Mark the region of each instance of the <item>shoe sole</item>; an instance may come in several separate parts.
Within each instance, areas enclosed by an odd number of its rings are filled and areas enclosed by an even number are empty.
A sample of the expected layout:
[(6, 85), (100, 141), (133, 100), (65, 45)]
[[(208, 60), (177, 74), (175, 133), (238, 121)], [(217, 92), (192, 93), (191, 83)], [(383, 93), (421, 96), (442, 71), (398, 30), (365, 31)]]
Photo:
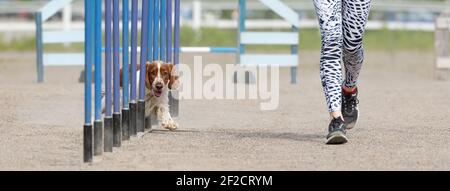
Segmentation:
[(357, 125), (358, 119), (360, 116), (359, 110), (357, 107), (356, 111), (357, 109), (357, 115), (356, 120), (350, 123), (346, 124), (346, 129), (349, 130), (353, 128)]
[(336, 134), (334, 135), (333, 135), (327, 139), (326, 144), (343, 144), (348, 142), (348, 141), (347, 137), (343, 134)]

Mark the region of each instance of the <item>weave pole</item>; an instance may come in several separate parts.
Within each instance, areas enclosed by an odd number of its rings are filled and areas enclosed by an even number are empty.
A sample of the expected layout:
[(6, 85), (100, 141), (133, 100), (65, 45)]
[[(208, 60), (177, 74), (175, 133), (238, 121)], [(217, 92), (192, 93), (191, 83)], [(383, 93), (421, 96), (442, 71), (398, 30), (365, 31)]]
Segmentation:
[(140, 64), (139, 89), (139, 98), (137, 108), (137, 132), (144, 132), (145, 126), (145, 83), (146, 67), (147, 55), (146, 57), (147, 52), (148, 34), (148, 21), (149, 9), (148, 11), (149, 6), (148, 5), (149, 1), (147, 0), (143, 0), (142, 3), (142, 10), (141, 41)]
[[(152, 44), (153, 40), (152, 35), (153, 37), (153, 21), (154, 13), (153, 15), (154, 5), (154, 1), (156, 0), (147, 0), (149, 1), (148, 4), (147, 8), (148, 8), (147, 31), (147, 41), (146, 46), (147, 44), (148, 49), (145, 54), (146, 58), (146, 61), (153, 61), (153, 55), (152, 53), (153, 49)], [(145, 116), (145, 122), (144, 122), (146, 131), (147, 130), (151, 130), (152, 125), (151, 122), (151, 117), (149, 116)]]
[(167, 45), (166, 38), (166, 18), (167, 14), (166, 11), (167, 7), (166, 6), (166, 0), (159, 0), (161, 1), (160, 6), (160, 44), (160, 60), (164, 61), (162, 62), (167, 62), (166, 56), (167, 54), (166, 50)]
[(136, 136), (137, 132), (137, 86), (137, 75), (136, 77), (137, 69), (137, 53), (138, 19), (138, 0), (132, 0), (132, 9), (131, 14), (132, 12), (131, 23), (131, 56), (130, 54), (131, 60), (130, 59), (131, 65), (131, 71), (130, 75), (131, 79), (130, 88), (130, 134), (132, 136)]
[(112, 66), (111, 57), (112, 59), (111, 50), (111, 10), (112, 12), (111, 0), (105, 0), (105, 89), (105, 106), (104, 129), (104, 152), (113, 152), (113, 128), (112, 105), (112, 83), (111, 85), (112, 77), (112, 71), (111, 64)]
[(114, 104), (113, 123), (113, 147), (121, 147), (121, 129), (120, 96), (120, 60), (119, 62), (120, 54), (119, 50), (120, 46), (120, 41), (119, 18), (119, 0), (113, 0), (113, 91)]
[(166, 31), (166, 48), (167, 46), (166, 53), (166, 58), (167, 62), (172, 63), (172, 54), (173, 50), (172, 37), (173, 39), (172, 32), (172, 15), (173, 13), (172, 0), (168, 0), (166, 6), (167, 4), (166, 13), (167, 24)]
[(129, 98), (129, 81), (128, 77), (129, 77), (129, 0), (122, 0), (122, 25), (123, 29), (122, 36), (122, 63), (122, 74), (123, 78), (122, 79), (123, 97), (122, 120), (122, 140), (130, 140), (130, 121)]
[(160, 2), (159, 1), (161, 0), (154, 0), (154, 6), (153, 29), (153, 60), (158, 60), (159, 58), (159, 36), (160, 24), (159, 20), (160, 16), (159, 12), (160, 6), (159, 7)]
[(179, 64), (180, 45), (180, 0), (175, 0), (175, 16), (174, 23), (175, 21), (174, 28), (174, 64), (177, 65)]
[(92, 42), (95, 42), (95, 55), (94, 53), (95, 61), (95, 94), (94, 92), (95, 100), (95, 111), (94, 132), (94, 155), (97, 156), (103, 154), (103, 125), (101, 113), (101, 102), (102, 96), (101, 98), (102, 75), (102, 57), (101, 59), (102, 51), (102, 0), (95, 0), (95, 21), (94, 25), (95, 31), (95, 40), (92, 40)]
[(85, 43), (85, 93), (84, 97), (85, 99), (85, 119), (83, 129), (83, 162), (92, 162), (93, 157), (92, 142), (92, 128), (91, 117), (92, 111), (91, 106), (92, 94), (91, 90), (92, 84), (92, 59), (93, 61), (92, 52), (93, 48), (91, 45), (91, 40), (93, 37), (91, 32), (91, 28), (93, 23), (93, 11), (94, 6), (93, 1), (85, 0), (85, 9), (86, 7), (85, 16), (85, 34), (86, 38)]
[[(174, 13), (175, 18), (174, 19), (174, 37), (173, 48), (174, 46), (173, 53), (173, 63), (174, 63), (176, 67), (174, 68), (178, 68), (179, 61), (180, 47), (180, 16), (181, 18), (180, 11), (180, 7), (181, 1), (179, 0), (175, 0)], [(174, 90), (176, 91), (170, 91), (169, 97), (170, 111), (172, 117), (178, 117), (179, 115), (179, 96), (178, 91)], [(172, 20), (170, 17), (170, 21)], [(170, 57), (172, 56), (171, 54)]]
[(149, 30), (147, 31), (148, 33), (147, 46), (148, 44), (147, 56), (147, 60), (149, 61), (153, 61), (153, 53), (154, 49), (153, 44), (154, 37), (153, 39), (154, 25), (154, 19), (155, 1), (157, 0), (149, 0), (149, 11), (148, 24)]

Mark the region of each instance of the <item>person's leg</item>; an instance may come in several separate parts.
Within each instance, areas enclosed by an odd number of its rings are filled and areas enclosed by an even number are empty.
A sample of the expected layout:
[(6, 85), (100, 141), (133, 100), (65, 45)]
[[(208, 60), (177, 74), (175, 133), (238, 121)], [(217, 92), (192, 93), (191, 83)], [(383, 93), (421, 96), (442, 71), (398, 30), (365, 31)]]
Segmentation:
[(342, 17), (343, 25), (344, 38), (343, 43), (343, 60), (345, 68), (345, 77), (344, 88), (349, 91), (353, 90), (356, 86), (359, 75), (364, 58), (364, 52), (362, 43), (366, 24), (368, 17), (370, 9), (371, 0), (343, 0), (343, 19)]
[(349, 129), (353, 128), (356, 124), (359, 115), (359, 111), (357, 105), (359, 102), (357, 98), (357, 90), (356, 86), (364, 58), (363, 39), (365, 28), (369, 13), (371, 0), (343, 0), (343, 26), (344, 36), (343, 55), (343, 59), (345, 70), (345, 80), (342, 87), (342, 114), (348, 130)]
[(345, 127), (341, 112), (341, 94), (342, 76), (341, 61), (343, 41), (342, 26), (342, 4), (341, 0), (314, 0), (316, 11), (318, 17), (321, 34), (322, 45), (320, 63), (320, 75), (329, 112), (330, 112), (332, 119), (329, 125), (329, 132), (326, 143), (329, 144), (339, 144), (347, 142), (347, 138), (345, 135)]
[(319, 26), (321, 34), (322, 45), (320, 63), (320, 75), (329, 113), (335, 112), (333, 116), (336, 118), (340, 116), (341, 104), (341, 90), (342, 78), (341, 59), (343, 39), (342, 28), (342, 5), (341, 0), (314, 0), (317, 15), (319, 22)]

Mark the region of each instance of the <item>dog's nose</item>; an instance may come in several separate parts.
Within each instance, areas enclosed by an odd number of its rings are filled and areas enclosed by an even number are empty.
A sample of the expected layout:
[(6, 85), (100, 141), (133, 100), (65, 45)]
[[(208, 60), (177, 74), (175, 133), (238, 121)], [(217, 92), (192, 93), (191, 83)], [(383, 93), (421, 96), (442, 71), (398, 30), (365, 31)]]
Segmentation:
[(157, 83), (155, 87), (158, 89), (162, 89), (163, 88), (163, 84), (161, 83)]

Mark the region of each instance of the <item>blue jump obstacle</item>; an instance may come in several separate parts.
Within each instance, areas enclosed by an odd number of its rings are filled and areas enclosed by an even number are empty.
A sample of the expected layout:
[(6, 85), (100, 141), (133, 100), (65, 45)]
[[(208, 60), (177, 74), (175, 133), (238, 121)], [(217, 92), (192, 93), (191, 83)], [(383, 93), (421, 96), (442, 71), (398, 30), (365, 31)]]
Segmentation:
[[(91, 162), (94, 155), (100, 155), (104, 152), (112, 152), (113, 147), (120, 147), (122, 140), (129, 140), (130, 136), (134, 136), (139, 132), (144, 132), (146, 128), (151, 126), (150, 121), (145, 120), (145, 80), (146, 62), (160, 59), (167, 62), (173, 61), (178, 65), (180, 49), (179, 37), (180, 33), (180, 0), (174, 0), (174, 9), (172, 0), (142, 0), (141, 38), (140, 65), (140, 76), (137, 76), (138, 46), (138, 0), (131, 0), (131, 43), (129, 43), (130, 32), (129, 34), (130, 19), (129, 0), (122, 0), (122, 42), (120, 38), (120, 31), (119, 27), (120, 17), (120, 0), (85, 0), (85, 115), (83, 135), (84, 139), (84, 162)], [(102, 122), (101, 100), (102, 68), (101, 69), (103, 49), (105, 53), (105, 114)], [(93, 64), (95, 68), (94, 80), (95, 84), (94, 93), (94, 128), (92, 128), (92, 80), (91, 76)], [(104, 4), (105, 20), (105, 39), (102, 41), (102, 3)], [(120, 101), (120, 54), (122, 54), (122, 105)], [(172, 107), (178, 112), (178, 101), (171, 96)], [(174, 28), (172, 28), (172, 16), (173, 12), (175, 16)], [(136, 77), (140, 77), (138, 85)], [(102, 42), (106, 45), (102, 49)], [(121, 42), (123, 48), (119, 48)]]

